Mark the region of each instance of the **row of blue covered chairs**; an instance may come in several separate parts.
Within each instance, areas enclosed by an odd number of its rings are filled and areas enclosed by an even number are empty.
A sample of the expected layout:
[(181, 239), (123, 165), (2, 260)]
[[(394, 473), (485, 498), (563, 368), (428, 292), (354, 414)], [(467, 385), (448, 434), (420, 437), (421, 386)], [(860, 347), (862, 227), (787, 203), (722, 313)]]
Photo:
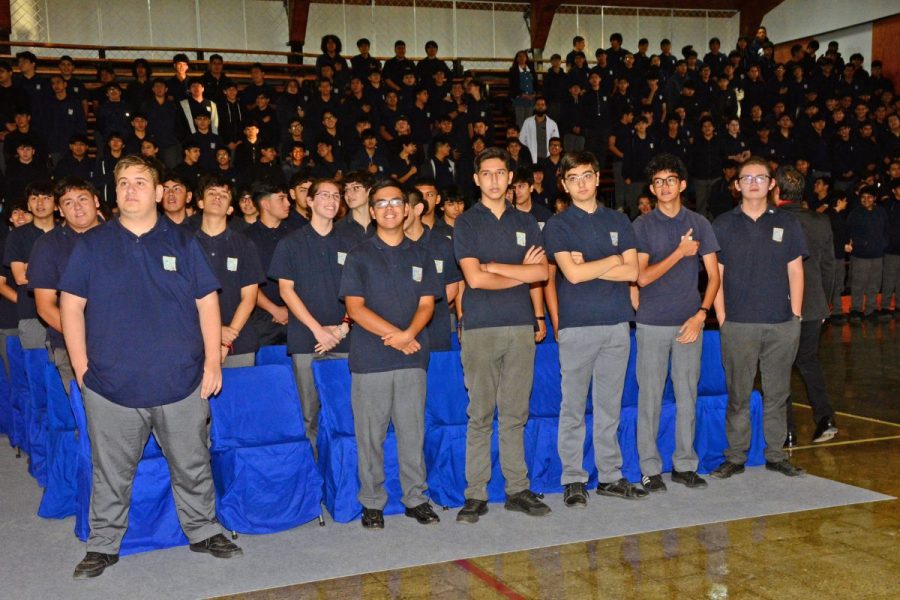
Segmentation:
[[(270, 533), (291, 528), (319, 517), (321, 501), (337, 522), (349, 522), (359, 517), (357, 455), (350, 398), (350, 375), (346, 360), (326, 360), (313, 363), (321, 404), (317, 468), (304, 433), (298, 397), (286, 349), (282, 345), (260, 348), (256, 367), (224, 370), (223, 392), (211, 401), (211, 454), (219, 519), (228, 530), (245, 533)], [(8, 433), (11, 444), (29, 454), (29, 471), (45, 490), (37, 514), (48, 519), (76, 515), (75, 534), (84, 541), (89, 534), (88, 510), (91, 486), (90, 444), (80, 391), (73, 381), (67, 398), (57, 370), (49, 361), (46, 350), (22, 350), (17, 338), (7, 339), (11, 381), (0, 380), (0, 432)], [(425, 449), (430, 497), (437, 504), (449, 507), (463, 504), (467, 394), (458, 350), (432, 353), (428, 374)], [(561, 396), (558, 345), (547, 341), (537, 346), (530, 416), (525, 432), (526, 457), (533, 490), (543, 493), (559, 493), (561, 468), (556, 443)], [(187, 543), (177, 520), (166, 461), (151, 435), (135, 477), (128, 529), (121, 552), (125, 554)], [(705, 332), (695, 443), (702, 473), (710, 471), (723, 460), (725, 407), (727, 403), (718, 332)], [(623, 458), (623, 474), (632, 481), (640, 480), (640, 470), (636, 447), (637, 385), (635, 374), (636, 349), (633, 343), (623, 396), (619, 437)], [(674, 443), (675, 407), (671, 384), (666, 384), (658, 440), (665, 471), (670, 470)], [(402, 512), (395, 436), (391, 429), (385, 443), (385, 484), (389, 495), (386, 514)], [(755, 391), (750, 403), (754, 431), (748, 465), (764, 463), (760, 397)], [(496, 423), (492, 450), (493, 474), (488, 488), (490, 501), (503, 500), (503, 479), (499, 468)], [(597, 484), (591, 430), (593, 415), (588, 401), (583, 465)]]

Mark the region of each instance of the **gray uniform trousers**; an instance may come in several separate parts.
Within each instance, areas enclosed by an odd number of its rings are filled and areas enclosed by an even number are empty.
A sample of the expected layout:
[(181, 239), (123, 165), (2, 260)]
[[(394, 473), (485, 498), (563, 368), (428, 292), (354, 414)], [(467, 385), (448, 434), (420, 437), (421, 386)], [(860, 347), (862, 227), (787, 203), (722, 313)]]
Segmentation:
[(352, 373), (351, 398), (358, 451), (359, 501), (365, 508), (382, 510), (387, 502), (387, 495), (384, 486), (384, 445), (389, 423), (393, 422), (397, 444), (400, 481), (403, 492), (402, 503), (409, 509), (429, 501), (425, 495), (427, 488), (424, 454), (424, 419), (426, 395), (426, 371), (420, 367), (373, 373)]
[(762, 382), (764, 433), (766, 442), (765, 459), (769, 462), (779, 462), (787, 456), (782, 448), (787, 434), (786, 405), (789, 398), (792, 367), (797, 353), (802, 322), (796, 319), (785, 322), (775, 324), (726, 322), (720, 327), (722, 355), (729, 398), (726, 413), (726, 431), (729, 447), (725, 452), (725, 458), (730, 462), (741, 465), (745, 463), (751, 440), (750, 399), (758, 364)]
[[(862, 312), (866, 315), (873, 313), (877, 307), (877, 295), (882, 282), (883, 258), (863, 258), (851, 257), (850, 281), (851, 297), (851, 311)], [(862, 308), (865, 302), (865, 310)]]
[(318, 360), (348, 358), (348, 353), (340, 353), (328, 352), (323, 354), (307, 353), (291, 355), (292, 367), (299, 396), (304, 421), (305, 433), (312, 447), (314, 458), (317, 458), (317, 443), (318, 421), (320, 409), (320, 401), (313, 377), (312, 366), (313, 361)]
[(831, 290), (830, 297), (832, 306), (831, 311), (831, 316), (839, 316), (843, 314), (842, 295), (845, 285), (847, 267), (845, 258), (835, 258), (834, 283)]
[(115, 404), (85, 386), (83, 392), (92, 451), (93, 471), (93, 489), (90, 504), (90, 519), (91, 533), (87, 543), (87, 551), (117, 555), (128, 524), (128, 514), (134, 476), (148, 438), (152, 431), (167, 460), (178, 518), (188, 540), (193, 544), (223, 532), (216, 518), (214, 490), (207, 439), (208, 401), (200, 398), (199, 388), (183, 400), (157, 407), (136, 409)]
[(46, 347), (46, 327), (42, 324), (38, 318), (32, 318), (28, 319), (22, 319), (18, 321), (18, 333), (22, 347), (26, 350), (31, 349), (38, 349)]
[(669, 361), (671, 355), (671, 375), (676, 401), (675, 451), (673, 457), (673, 469), (677, 471), (697, 471), (698, 457), (694, 449), (695, 417), (703, 338), (701, 333), (697, 340), (689, 344), (677, 342), (680, 326), (658, 326), (638, 324), (636, 333), (637, 349), (637, 377), (639, 388), (637, 434), (637, 443), (642, 475), (646, 476), (659, 475), (662, 470), (662, 461), (659, 455), (657, 444), (662, 398)]
[[(882, 295), (881, 304), (882, 309), (889, 309), (892, 297), (900, 293), (900, 255), (894, 254), (885, 254), (883, 264), (883, 271), (881, 291)], [(897, 308), (900, 308), (900, 302), (898, 302)]]
[(65, 392), (68, 396), (70, 389), (70, 383), (75, 377), (67, 350), (64, 348), (49, 348), (50, 357), (59, 372)]
[(487, 485), (491, 476), (491, 440), (495, 407), (498, 411), (500, 459), (507, 497), (530, 487), (524, 453), (524, 428), (528, 418), (530, 398), (534, 373), (535, 344), (533, 327), (529, 325), (464, 330), (461, 353), (465, 382), (469, 395), (466, 449), (466, 499), (487, 500)]
[(12, 337), (18, 337), (18, 329), (0, 329), (0, 358), (2, 358), (3, 366), (8, 381), (10, 376), (9, 369), (9, 363), (6, 345), (7, 338)]
[(255, 353), (244, 353), (242, 354), (231, 354), (226, 357), (223, 363), (223, 368), (232, 368), (251, 367), (255, 366)]
[(611, 325), (563, 328), (559, 333), (559, 349), (562, 385), (562, 401), (560, 411), (558, 435), (558, 450), (562, 464), (561, 484), (588, 482), (588, 473), (584, 468), (585, 412), (588, 388), (593, 379), (593, 442), (598, 478), (601, 483), (611, 483), (621, 479), (622, 458), (617, 436), (621, 407), (621, 401), (630, 350), (630, 330), (628, 322)]

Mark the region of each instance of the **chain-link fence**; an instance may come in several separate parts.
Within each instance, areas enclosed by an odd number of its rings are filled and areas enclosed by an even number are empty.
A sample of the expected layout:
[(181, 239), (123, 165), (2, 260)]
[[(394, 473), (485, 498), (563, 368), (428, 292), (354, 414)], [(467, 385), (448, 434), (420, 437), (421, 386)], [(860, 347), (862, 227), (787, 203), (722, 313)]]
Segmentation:
[[(78, 0), (10, 0), (12, 22), (11, 41), (67, 43), (106, 46), (143, 46), (201, 48), (221, 48), (287, 52), (288, 18), (284, 3), (273, 0)], [(247, 53), (228, 53), (225, 60), (283, 62), (285, 57)], [(172, 51), (143, 51), (140, 55), (153, 59), (171, 59)], [(96, 50), (68, 49), (64, 52), (76, 57), (97, 58)], [(107, 58), (134, 58), (134, 52), (109, 50)]]

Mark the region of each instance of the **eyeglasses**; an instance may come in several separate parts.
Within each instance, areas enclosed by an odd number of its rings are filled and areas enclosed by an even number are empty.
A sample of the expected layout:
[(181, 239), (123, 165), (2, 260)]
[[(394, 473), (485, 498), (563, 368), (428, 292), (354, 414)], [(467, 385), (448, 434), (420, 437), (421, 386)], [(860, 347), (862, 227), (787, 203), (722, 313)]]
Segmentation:
[(384, 209), (390, 206), (396, 208), (401, 206), (405, 203), (402, 198), (392, 198), (388, 199), (384, 199), (373, 202), (373, 206), (377, 209)]
[(340, 200), (341, 196), (339, 193), (328, 192), (324, 191), (320, 191), (315, 194), (315, 197), (320, 197), (328, 199)]
[(765, 184), (771, 177), (767, 175), (744, 175), (737, 178), (742, 183), (746, 185), (750, 185), (753, 183), (760, 184)]
[(564, 178), (567, 184), (572, 185), (576, 185), (579, 181), (583, 181), (589, 184), (593, 182), (597, 174), (591, 170), (580, 175), (569, 175)]
[(664, 178), (654, 178), (652, 181), (652, 185), (655, 187), (660, 188), (664, 186), (673, 187), (677, 185), (680, 181), (679, 177), (675, 176), (671, 176)]

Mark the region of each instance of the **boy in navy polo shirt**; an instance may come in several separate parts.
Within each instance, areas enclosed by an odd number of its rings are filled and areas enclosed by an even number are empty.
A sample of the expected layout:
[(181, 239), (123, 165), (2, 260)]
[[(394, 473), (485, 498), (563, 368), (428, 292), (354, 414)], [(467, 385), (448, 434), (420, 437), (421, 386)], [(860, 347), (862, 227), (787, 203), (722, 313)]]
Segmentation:
[(164, 215), (176, 225), (182, 225), (193, 229), (186, 206), (193, 200), (193, 190), (195, 181), (187, 178), (176, 172), (169, 172), (163, 176), (163, 199), (160, 206)]
[(712, 477), (724, 479), (743, 472), (750, 441), (750, 395), (759, 364), (764, 398), (764, 424), (766, 468), (792, 477), (802, 475), (806, 471), (791, 464), (782, 448), (787, 433), (786, 403), (789, 396), (792, 365), (797, 353), (801, 328), (804, 279), (803, 260), (808, 253), (801, 225), (793, 215), (768, 205), (768, 194), (776, 185), (765, 159), (754, 155), (740, 166), (735, 184), (742, 196), (741, 205), (715, 219), (713, 228), (720, 245), (719, 268), (722, 284), (716, 296), (714, 305), (720, 326), (722, 353), (729, 398), (726, 415), (726, 433), (729, 445), (725, 452), (725, 461), (711, 473)]
[[(287, 221), (290, 210), (290, 204), (287, 193), (283, 186), (264, 184), (256, 184), (253, 188), (253, 201), (259, 212), (259, 217), (255, 222), (244, 230), (244, 235), (250, 239), (256, 246), (264, 272), (267, 274), (278, 243), (294, 230)], [(251, 324), (256, 328), (260, 345), (284, 344), (287, 338), (287, 327), (289, 312), (280, 295), (278, 285), (271, 280), (262, 284), (257, 299), (257, 307), (251, 317)]]
[(269, 267), (268, 277), (277, 281), (280, 294), (290, 312), (287, 335), (287, 341), (303, 412), (306, 434), (317, 455), (317, 437), (320, 403), (312, 372), (312, 361), (331, 358), (345, 358), (349, 349), (349, 321), (338, 295), (342, 269), (349, 251), (355, 244), (353, 239), (339, 232), (332, 222), (340, 206), (340, 185), (332, 180), (317, 180), (310, 187), (307, 202), (311, 212), (310, 224), (287, 236), (279, 242)]
[(424, 496), (427, 488), (423, 449), (427, 367), (429, 358), (429, 339), (426, 325), (432, 319), (436, 299), (442, 295), (432, 256), (425, 248), (404, 237), (403, 225), (409, 209), (406, 196), (394, 181), (382, 180), (372, 186), (369, 203), (377, 228), (376, 235), (354, 248), (346, 258), (339, 292), (355, 325), (351, 334), (350, 369), (352, 373), (352, 403), (359, 457), (360, 502), (363, 506), (362, 525), (367, 528), (384, 528), (383, 507), (387, 499), (384, 489), (383, 445), (389, 423), (393, 422), (396, 434), (405, 514), (424, 524), (438, 523), (439, 519)]
[(435, 270), (444, 290), (443, 297), (436, 300), (434, 315), (427, 328), (431, 351), (442, 351), (451, 350), (451, 330), (450, 307), (459, 296), (462, 286), (462, 275), (455, 260), (452, 241), (422, 223), (422, 214), (426, 209), (427, 203), (421, 191), (417, 188), (408, 192), (409, 213), (404, 224), (404, 232), (406, 237), (429, 250), (434, 259)]
[(233, 211), (231, 190), (225, 181), (216, 175), (207, 175), (200, 182), (198, 207), (203, 211), (200, 227), (195, 234), (220, 284), (219, 300), (221, 323), (221, 356), (224, 367), (243, 367), (254, 366), (259, 343), (255, 328), (246, 325), (255, 307), (259, 285), (265, 279), (256, 248), (246, 237), (227, 225), (227, 220)]
[(57, 183), (54, 195), (64, 221), (63, 225), (38, 238), (34, 245), (28, 267), (28, 288), (33, 291), (38, 314), (46, 325), (51, 358), (59, 371), (67, 394), (70, 380), (75, 378), (63, 338), (58, 301), (58, 283), (76, 243), (87, 230), (99, 225), (99, 199), (93, 186), (87, 181), (76, 178), (66, 178)]
[(535, 347), (535, 324), (544, 322), (542, 284), (549, 276), (541, 231), (533, 217), (516, 209), (504, 199), (512, 178), (509, 153), (499, 148), (487, 148), (476, 157), (474, 181), (481, 191), (481, 201), (457, 218), (454, 230), (454, 251), (465, 279), (466, 288), (464, 304), (462, 359), (469, 396), (466, 459), (467, 486), (464, 505), (457, 515), (457, 522), (474, 523), (488, 511), (486, 487), (491, 475), (491, 440), (494, 411), (499, 410), (499, 431), (501, 466), (505, 480), (506, 501), (505, 508), (535, 516), (547, 515), (551, 510), (531, 491), (525, 462), (523, 431), (529, 412), (529, 402), (533, 379)]
[(850, 255), (850, 280), (851, 302), (849, 319), (851, 323), (859, 323), (864, 318), (877, 321), (878, 315), (876, 308), (877, 297), (881, 284), (885, 251), (888, 245), (888, 215), (884, 208), (876, 203), (878, 192), (874, 186), (864, 186), (859, 191), (859, 206), (850, 212), (847, 219)]
[[(661, 477), (662, 463), (656, 446), (663, 390), (668, 366), (671, 358), (671, 374), (677, 404), (676, 447), (673, 459), (672, 481), (694, 488), (706, 487), (706, 482), (697, 475), (698, 458), (694, 449), (695, 409), (700, 371), (704, 324), (719, 287), (718, 244), (708, 219), (682, 206), (681, 195), (687, 187), (687, 171), (681, 160), (669, 154), (662, 154), (651, 160), (646, 169), (651, 192), (657, 199), (657, 209), (635, 220), (634, 228), (637, 239), (639, 274), (637, 282), (640, 288), (637, 315), (637, 375), (639, 387), (637, 439), (644, 489), (651, 492), (665, 492), (666, 486)], [(698, 265), (701, 260), (709, 279), (702, 300), (698, 293)]]
[(24, 349), (36, 349), (45, 347), (46, 329), (39, 319), (33, 294), (28, 292), (26, 288), (28, 281), (27, 271), (31, 252), (37, 239), (54, 228), (54, 214), (55, 202), (52, 183), (48, 181), (36, 181), (26, 187), (26, 194), (28, 210), (33, 216), (33, 221), (29, 224), (13, 229), (7, 238), (4, 256), (4, 265), (10, 268), (14, 280), (19, 287), (17, 303), (19, 338)]
[(638, 267), (633, 228), (626, 215), (600, 205), (597, 198), (599, 163), (590, 152), (566, 154), (561, 164), (563, 187), (572, 199), (572, 205), (547, 223), (545, 230), (548, 250), (553, 256), (558, 268), (556, 279), (562, 388), (558, 448), (563, 466), (564, 503), (570, 507), (584, 507), (587, 502), (586, 483), (589, 475), (583, 468), (584, 418), (588, 387), (593, 382), (594, 427), (593, 438), (599, 482), (597, 494), (630, 499), (647, 497), (646, 491), (631, 484), (621, 474), (622, 459), (617, 437), (622, 394), (630, 349), (630, 322), (634, 317), (628, 284), (637, 279)]
[(167, 458), (179, 520), (193, 550), (226, 559), (243, 553), (223, 535), (215, 514), (215, 496), (207, 444), (208, 398), (221, 390), (221, 326), (217, 293), (219, 286), (198, 242), (187, 231), (158, 216), (156, 206), (163, 198), (157, 168), (141, 156), (128, 156), (118, 163), (115, 171), (119, 218), (93, 230), (77, 244), (59, 284), (61, 321), (73, 369), (83, 392), (92, 449), (93, 476), (88, 551), (73, 573), (76, 579), (95, 577), (118, 560), (119, 547), (126, 530), (133, 477), (149, 435), (153, 433)]
[(355, 171), (346, 175), (343, 180), (344, 199), (348, 209), (346, 215), (334, 224), (337, 231), (344, 236), (353, 240), (353, 244), (359, 243), (374, 234), (375, 228), (368, 209), (368, 195), (372, 182), (368, 174), (362, 171)]

